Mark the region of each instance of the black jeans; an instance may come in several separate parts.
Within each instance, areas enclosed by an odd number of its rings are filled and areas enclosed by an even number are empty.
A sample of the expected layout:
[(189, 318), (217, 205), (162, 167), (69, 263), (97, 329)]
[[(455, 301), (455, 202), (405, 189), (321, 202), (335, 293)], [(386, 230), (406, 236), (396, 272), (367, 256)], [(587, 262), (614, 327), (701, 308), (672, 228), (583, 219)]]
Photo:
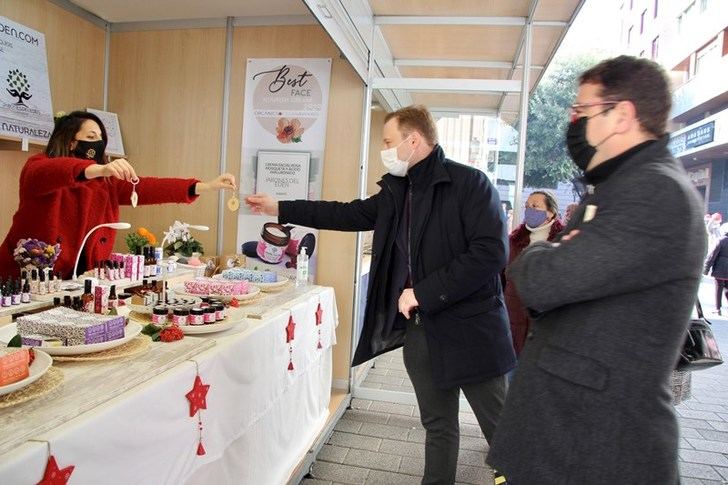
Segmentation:
[(483, 382), (446, 390), (436, 387), (432, 378), (431, 365), (424, 327), (413, 319), (408, 321), (403, 351), (404, 363), (413, 385), (420, 411), (422, 425), (426, 431), (425, 454), (425, 468), (422, 484), (451, 484), (455, 482), (459, 444), (459, 402), (461, 389), (466, 397), (487, 440), (491, 439), (504, 403), (507, 389), (507, 380), (505, 375), (489, 379)]
[(716, 310), (721, 310), (722, 297), (724, 293), (728, 301), (728, 280), (715, 278), (715, 294)]

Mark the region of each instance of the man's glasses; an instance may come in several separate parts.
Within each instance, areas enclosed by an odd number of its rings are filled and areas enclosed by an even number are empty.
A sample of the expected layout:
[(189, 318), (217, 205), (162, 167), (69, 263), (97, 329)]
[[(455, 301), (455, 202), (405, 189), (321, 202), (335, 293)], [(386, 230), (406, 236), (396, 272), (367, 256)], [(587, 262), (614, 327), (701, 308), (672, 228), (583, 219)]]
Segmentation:
[(570, 110), (570, 116), (572, 122), (579, 118), (582, 109), (597, 106), (609, 106), (613, 107), (598, 113), (600, 114), (605, 112), (617, 105), (621, 101), (599, 101), (601, 102), (583, 103), (578, 103), (571, 105)]

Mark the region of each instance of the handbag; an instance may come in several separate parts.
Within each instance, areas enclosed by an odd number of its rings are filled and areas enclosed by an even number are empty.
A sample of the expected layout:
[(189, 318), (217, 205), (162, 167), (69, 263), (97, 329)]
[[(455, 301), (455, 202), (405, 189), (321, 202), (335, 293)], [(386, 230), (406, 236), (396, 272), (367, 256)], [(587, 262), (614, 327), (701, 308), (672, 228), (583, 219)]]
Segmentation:
[(696, 300), (696, 306), (698, 317), (697, 319), (691, 319), (685, 342), (681, 351), (676, 370), (681, 371), (691, 371), (704, 369), (722, 364), (723, 360), (717, 345), (717, 343), (711, 328), (711, 323), (704, 316), (700, 302)]

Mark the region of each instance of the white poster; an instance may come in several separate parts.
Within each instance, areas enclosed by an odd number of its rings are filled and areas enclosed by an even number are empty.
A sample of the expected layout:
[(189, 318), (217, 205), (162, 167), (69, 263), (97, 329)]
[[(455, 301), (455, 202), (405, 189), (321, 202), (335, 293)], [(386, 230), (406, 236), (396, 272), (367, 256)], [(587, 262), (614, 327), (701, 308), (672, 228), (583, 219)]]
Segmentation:
[(279, 200), (287, 200), (308, 199), (310, 152), (285, 152), (259, 151), (257, 161), (256, 192), (268, 194)]
[(96, 115), (101, 121), (103, 123), (107, 133), (108, 142), (105, 154), (120, 157), (126, 156), (125, 155), (118, 117), (116, 113), (87, 108), (86, 111)]
[[(302, 199), (320, 200), (321, 192), (331, 66), (331, 59), (248, 59), (246, 65), (240, 189), (241, 197), (255, 193), (266, 193), (280, 200)], [(238, 247), (247, 257), (247, 267), (271, 267), (277, 271), (291, 276), (295, 275), (297, 255), (304, 246), (309, 256), (309, 274), (315, 279), (316, 269), (318, 231), (310, 228), (290, 226), (263, 229), (265, 222), (277, 222), (274, 218), (252, 214), (242, 203), (238, 219)], [(275, 252), (264, 251), (274, 240), (283, 250)], [(279, 255), (271, 259), (270, 254)]]
[(0, 91), (0, 134), (45, 143), (49, 138), (54, 127), (44, 34), (0, 16), (0, 79), (2, 83)]

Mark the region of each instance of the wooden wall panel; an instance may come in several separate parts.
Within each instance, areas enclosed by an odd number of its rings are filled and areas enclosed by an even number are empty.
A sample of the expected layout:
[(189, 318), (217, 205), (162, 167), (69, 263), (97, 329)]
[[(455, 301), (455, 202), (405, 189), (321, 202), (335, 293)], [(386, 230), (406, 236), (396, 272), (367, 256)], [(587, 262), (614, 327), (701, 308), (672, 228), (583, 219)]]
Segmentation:
[(380, 153), (383, 148), (382, 137), (382, 131), (385, 117), (387, 112), (381, 109), (371, 111), (369, 148), (367, 182), (367, 194), (372, 195), (378, 193), (381, 188), (376, 184), (386, 172), (386, 170), (382, 162)]
[[(358, 188), (358, 168), (360, 155), (361, 115), (364, 91), (363, 84), (347, 61), (339, 57), (339, 51), (322, 28), (318, 26), (279, 26), (275, 27), (237, 27), (234, 34), (233, 60), (231, 84), (228, 155), (228, 170), (239, 176), (240, 171), (244, 94), (244, 79), (247, 58), (285, 58), (308, 57), (332, 58), (332, 66), (323, 179), (323, 200), (351, 200), (356, 197)], [(351, 356), (350, 349), (355, 253), (355, 234), (324, 231), (320, 236), (317, 283), (335, 287), (340, 323), (337, 332), (338, 343), (334, 348), (334, 379), (347, 380)], [(224, 225), (224, 246), (226, 251), (234, 251), (236, 246), (237, 216), (226, 210)]]
[[(118, 113), (127, 156), (139, 175), (175, 177), (194, 177), (204, 181), (218, 176), (220, 147), (224, 67), (225, 29), (190, 29), (141, 32), (112, 33), (110, 60), (109, 110)], [(122, 207), (121, 220), (131, 223), (133, 228), (146, 227), (161, 240), (164, 231), (176, 220), (211, 226), (210, 232), (196, 232), (195, 237), (200, 240), (207, 254), (216, 254), (217, 192), (204, 194), (192, 205), (172, 204), (132, 208)], [(116, 242), (117, 249), (125, 249), (124, 233), (120, 232)]]
[[(0, 15), (39, 31), (45, 34), (53, 111), (69, 111), (88, 107), (103, 108), (103, 98), (104, 30), (68, 12), (45, 0), (0, 0)], [(19, 142), (3, 142), (0, 148), (0, 234), (3, 240), (11, 225), (12, 217), (18, 206), (18, 181), (20, 172), (26, 160), (31, 154), (40, 151), (42, 147), (31, 147), (31, 152), (21, 152)]]

